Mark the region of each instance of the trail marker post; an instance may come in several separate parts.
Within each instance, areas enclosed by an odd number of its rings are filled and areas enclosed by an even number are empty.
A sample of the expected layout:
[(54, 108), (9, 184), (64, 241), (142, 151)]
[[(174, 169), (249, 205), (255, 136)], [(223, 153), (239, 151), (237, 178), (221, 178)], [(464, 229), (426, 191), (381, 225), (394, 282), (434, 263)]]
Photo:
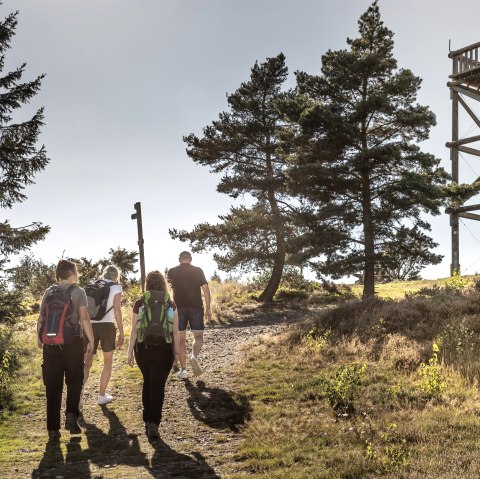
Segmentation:
[(140, 262), (141, 280), (141, 285), (142, 293), (144, 292), (145, 284), (145, 269), (144, 248), (144, 244), (142, 224), (141, 207), (141, 203), (137, 201), (134, 206), (136, 212), (131, 215), (131, 219), (137, 219), (138, 241)]

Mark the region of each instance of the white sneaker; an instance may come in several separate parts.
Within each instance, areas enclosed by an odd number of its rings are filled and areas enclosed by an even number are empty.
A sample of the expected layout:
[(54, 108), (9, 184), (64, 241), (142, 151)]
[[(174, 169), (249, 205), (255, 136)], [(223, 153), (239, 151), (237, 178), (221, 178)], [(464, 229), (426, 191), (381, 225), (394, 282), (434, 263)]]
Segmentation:
[(107, 394), (106, 394), (102, 396), (100, 394), (98, 397), (98, 405), (104, 405), (108, 403), (112, 402), (113, 398), (111, 395)]
[(181, 379), (187, 379), (189, 375), (186, 369), (181, 369), (175, 374)]
[(194, 376), (200, 376), (203, 372), (202, 368), (200, 366), (197, 358), (196, 358), (193, 354), (190, 359), (190, 363), (193, 373)]

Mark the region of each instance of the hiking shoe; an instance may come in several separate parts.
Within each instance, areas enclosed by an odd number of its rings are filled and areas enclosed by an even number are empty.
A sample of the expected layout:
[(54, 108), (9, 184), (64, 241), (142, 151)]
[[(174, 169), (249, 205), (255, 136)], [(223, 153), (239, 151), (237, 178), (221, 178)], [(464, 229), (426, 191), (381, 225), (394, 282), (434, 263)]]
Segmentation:
[(98, 405), (104, 405), (108, 403), (112, 402), (113, 398), (111, 395), (107, 394), (106, 394), (102, 396), (100, 394), (98, 397)]
[(69, 431), (72, 434), (79, 434), (82, 432), (80, 427), (78, 424), (78, 418), (76, 414), (74, 413), (66, 413), (65, 425), (65, 429)]
[(178, 378), (183, 379), (187, 379), (189, 375), (186, 369), (180, 369), (176, 374)]
[(158, 430), (158, 426), (155, 423), (151, 422), (147, 424), (146, 430), (147, 436), (149, 441), (155, 441), (159, 439), (160, 437)]
[(193, 355), (192, 355), (190, 359), (190, 363), (192, 370), (194, 376), (200, 376), (203, 372), (202, 368), (200, 366), (197, 358)]
[(48, 430), (48, 434), (49, 442), (59, 442), (61, 435), (59, 430)]

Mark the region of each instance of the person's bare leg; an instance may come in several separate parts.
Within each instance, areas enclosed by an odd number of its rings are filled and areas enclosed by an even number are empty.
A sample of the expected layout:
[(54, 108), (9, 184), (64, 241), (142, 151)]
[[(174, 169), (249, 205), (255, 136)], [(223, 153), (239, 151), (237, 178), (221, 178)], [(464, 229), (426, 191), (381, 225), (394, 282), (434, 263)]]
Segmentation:
[(113, 351), (108, 352), (104, 352), (103, 355), (104, 362), (100, 380), (99, 396), (104, 396), (106, 391), (107, 386), (111, 376), (113, 360)]
[(179, 331), (178, 335), (179, 341), (179, 357), (180, 365), (182, 369), (186, 369), (186, 331)]
[(92, 365), (94, 356), (92, 351), (92, 353), (88, 353), (84, 354), (84, 375), (83, 384), (85, 384), (89, 376), (90, 369)]
[(193, 354), (196, 358), (197, 357), (199, 356), (201, 349), (203, 345), (203, 331), (193, 331), (194, 337), (193, 348), (192, 346)]

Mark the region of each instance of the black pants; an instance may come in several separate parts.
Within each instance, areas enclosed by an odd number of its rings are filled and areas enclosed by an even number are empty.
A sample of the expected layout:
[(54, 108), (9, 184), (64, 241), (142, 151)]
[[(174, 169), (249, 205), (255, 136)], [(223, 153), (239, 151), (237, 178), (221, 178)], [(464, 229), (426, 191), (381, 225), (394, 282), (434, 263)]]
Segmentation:
[(146, 345), (142, 343), (137, 343), (135, 349), (135, 358), (143, 376), (142, 402), (143, 404), (143, 419), (145, 423), (154, 422), (157, 426), (160, 424), (165, 393), (165, 385), (173, 363), (173, 348), (171, 344), (161, 345)]
[(67, 386), (66, 403), (66, 413), (72, 413), (79, 414), (79, 404), (84, 375), (84, 345), (83, 338), (77, 337), (72, 344), (57, 346), (43, 346), (43, 353), (42, 375), (46, 390), (47, 412), (47, 430), (56, 430), (60, 429), (60, 414), (64, 380)]

